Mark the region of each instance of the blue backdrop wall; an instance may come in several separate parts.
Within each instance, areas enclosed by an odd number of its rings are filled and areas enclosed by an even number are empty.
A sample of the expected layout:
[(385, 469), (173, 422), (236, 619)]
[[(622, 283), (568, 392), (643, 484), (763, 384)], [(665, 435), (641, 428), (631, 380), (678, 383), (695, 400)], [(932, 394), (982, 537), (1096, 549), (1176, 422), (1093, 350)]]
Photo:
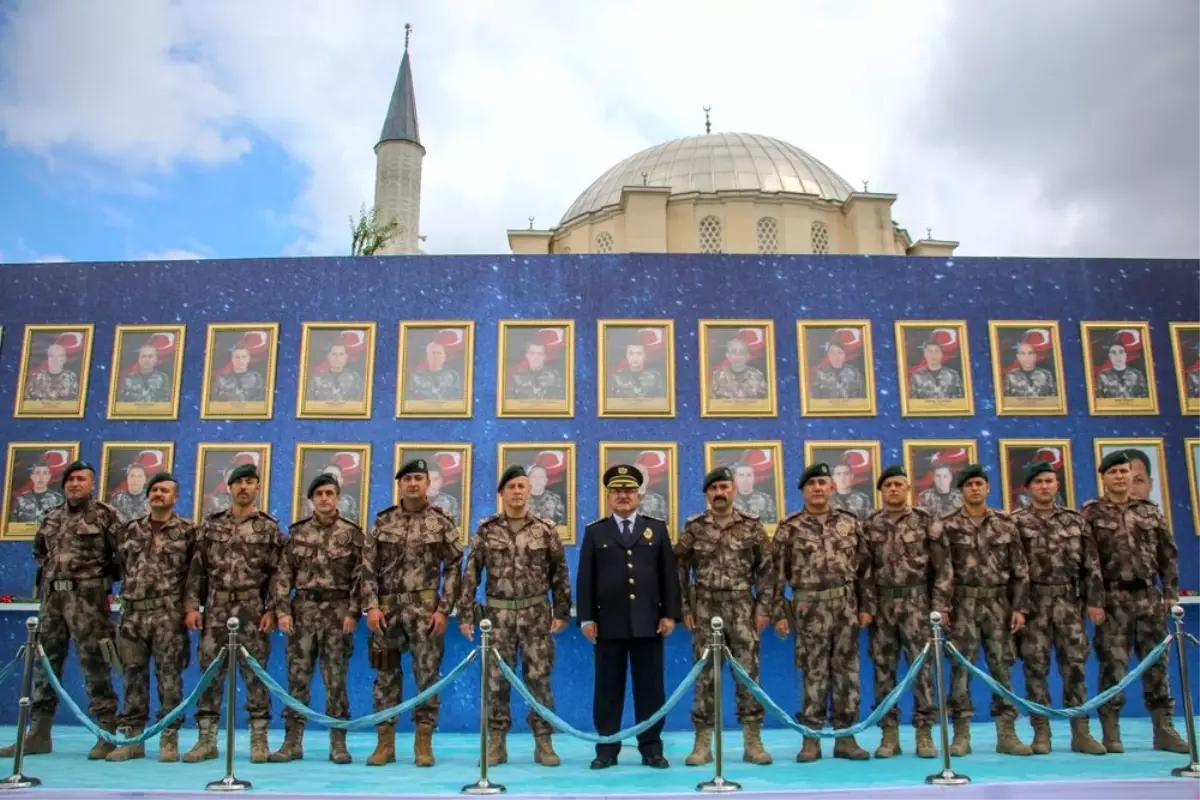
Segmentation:
[[(1200, 269), (1196, 261), (1100, 261), (955, 258), (659, 256), (601, 256), (231, 260), (198, 262), (13, 265), (0, 270), (0, 410), (0, 441), (81, 441), (82, 456), (98, 466), (104, 441), (173, 441), (175, 469), (184, 490), (179, 512), (191, 514), (197, 445), (204, 442), (272, 442), (270, 511), (285, 522), (294, 518), (290, 489), (296, 441), (371, 442), (374, 452), (369, 504), (373, 512), (391, 504), (392, 444), (397, 441), (474, 443), (472, 515), (476, 520), (495, 508), (496, 442), (573, 441), (578, 453), (576, 523), (580, 531), (596, 512), (598, 442), (626, 440), (678, 442), (681, 519), (703, 509), (704, 442), (727, 440), (782, 440), (787, 510), (802, 505), (796, 485), (806, 440), (880, 440), (883, 464), (901, 461), (903, 439), (976, 438), (982, 463), (997, 470), (1000, 438), (1070, 438), (1073, 448), (1078, 502), (1095, 494), (1094, 438), (1164, 436), (1172, 510), (1184, 588), (1197, 588), (1198, 542), (1191, 509), (1183, 439), (1197, 436), (1197, 419), (1181, 414), (1167, 323), (1196, 321), (1200, 307)], [(596, 319), (667, 318), (675, 320), (677, 416), (663, 419), (597, 418)], [(496, 418), (496, 359), (499, 319), (574, 319), (576, 332), (575, 409), (571, 420)], [(472, 319), (477, 321), (473, 413), (470, 419), (395, 419), (397, 322), (424, 319)], [(700, 418), (698, 320), (770, 317), (775, 323), (779, 413), (771, 419)], [(373, 404), (369, 421), (296, 420), (295, 405), (303, 321), (372, 319), (378, 323)], [(870, 417), (825, 418), (801, 416), (795, 320), (865, 318), (872, 321), (878, 414)], [(271, 421), (200, 420), (200, 399), (206, 324), (271, 321), (280, 323), (275, 412)], [(901, 417), (893, 323), (905, 319), (966, 319), (976, 405), (972, 416), (929, 419)], [(178, 421), (110, 421), (106, 413), (114, 327), (134, 323), (186, 323), (188, 331)], [(1069, 417), (997, 416), (987, 326), (991, 319), (1047, 319), (1060, 321)], [(85, 417), (71, 420), (14, 419), (22, 333), (26, 324), (91, 322), (96, 326)], [(1125, 320), (1149, 322), (1160, 408), (1159, 415), (1089, 416), (1079, 322)], [(590, 727), (591, 651), (574, 626), (560, 637), (554, 685), (558, 705), (577, 726)], [(798, 703), (790, 645), (768, 634), (764, 643), (764, 684), (785, 708)], [(28, 597), (34, 576), (28, 542), (0, 542), (0, 594)], [(477, 680), (464, 678), (443, 696), (442, 729), (464, 731), (477, 726)], [(363, 625), (351, 670), (353, 714), (369, 712), (371, 672), (366, 663)], [(668, 643), (668, 688), (681, 679), (689, 665), (688, 635), (681, 628)], [(22, 640), (24, 613), (0, 613), (0, 659)], [(0, 722), (14, 721), (16, 686), (0, 686)], [(448, 635), (447, 667), (462, 657), (469, 647), (453, 628)], [(863, 712), (874, 702), (864, 639)], [(275, 675), (284, 676), (283, 640), (277, 636), (270, 664)], [(668, 717), (671, 728), (688, 728), (687, 702)], [(82, 700), (82, 684), (72, 659), (66, 686)], [(1134, 691), (1127, 710), (1142, 714), (1140, 692)], [(977, 686), (976, 704), (982, 716), (989, 705)], [(993, 482), (993, 503), (1000, 505), (999, 480)], [(323, 708), (323, 692), (315, 687), (314, 704)], [(1090, 670), (1091, 693), (1097, 688), (1094, 662)], [(1190, 607), (1190, 628), (1196, 630), (1195, 605)]]

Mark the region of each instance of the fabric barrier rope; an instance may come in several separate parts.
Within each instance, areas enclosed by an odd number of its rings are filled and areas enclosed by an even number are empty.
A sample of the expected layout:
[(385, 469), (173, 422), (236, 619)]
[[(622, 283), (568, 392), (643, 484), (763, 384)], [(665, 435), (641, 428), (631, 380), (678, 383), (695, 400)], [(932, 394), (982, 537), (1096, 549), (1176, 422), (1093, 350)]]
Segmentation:
[(2, 668), (0, 668), (0, 684), (4, 683), (14, 674), (15, 674), (20, 666), (24, 656), (24, 649), (25, 645), (22, 645), (14, 659)]
[(416, 708), (438, 693), (447, 685), (455, 680), (478, 655), (478, 651), (474, 649), (445, 676), (409, 700), (391, 708), (382, 710), (366, 716), (351, 720), (334, 718), (313, 709), (291, 696), (285, 688), (277, 682), (257, 660), (243, 647), (240, 654), (256, 678), (277, 698), (286, 706), (310, 720), (330, 728), (350, 730), (373, 727)]
[(1185, 634), (1192, 644), (1195, 645), (1200, 646), (1200, 639), (1189, 633)]
[(735, 678), (748, 688), (753, 697), (782, 721), (788, 728), (810, 738), (837, 738), (856, 735), (880, 722), (883, 718), (900, 700), (919, 676), (926, 662), (932, 644), (927, 644), (910, 665), (908, 672), (902, 681), (880, 702), (868, 717), (847, 728), (839, 729), (814, 729), (793, 719), (791, 715), (774, 701), (727, 650), (726, 658)]
[(953, 659), (963, 666), (973, 675), (985, 683), (993, 692), (1025, 710), (1031, 715), (1064, 719), (1074, 719), (1083, 717), (1107, 703), (1127, 688), (1131, 683), (1139, 678), (1165, 654), (1174, 637), (1173, 634), (1168, 636), (1158, 645), (1131, 671), (1119, 682), (1082, 705), (1063, 709), (1058, 709), (1033, 702), (1018, 696), (1009, 689), (1004, 687), (989, 674), (968, 659), (950, 643), (946, 642), (946, 647)]
[(99, 739), (118, 747), (140, 744), (156, 736), (184, 715), (187, 709), (191, 706), (216, 678), (227, 654), (227, 648), (223, 648), (202, 675), (198, 683), (179, 705), (152, 726), (143, 730), (138, 736), (128, 738), (108, 732), (99, 727), (77, 704), (70, 696), (62, 685), (41, 645), (37, 645), (41, 671), (63, 703), (85, 728)]
[(707, 662), (709, 650), (705, 651), (673, 693), (667, 699), (664, 705), (649, 718), (638, 724), (610, 735), (601, 736), (575, 728), (537, 700), (508, 664), (507, 664), (493, 648), (492, 656), (503, 676), (526, 701), (534, 712), (560, 731), (573, 737), (597, 744), (613, 744), (638, 735), (659, 722), (683, 697), (696, 681)]

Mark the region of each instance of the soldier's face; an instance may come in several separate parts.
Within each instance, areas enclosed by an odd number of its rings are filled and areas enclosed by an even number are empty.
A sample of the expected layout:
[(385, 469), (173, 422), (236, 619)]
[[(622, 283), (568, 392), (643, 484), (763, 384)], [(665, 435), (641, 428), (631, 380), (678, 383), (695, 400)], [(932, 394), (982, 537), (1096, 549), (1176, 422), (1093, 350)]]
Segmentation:
[(840, 368), (844, 365), (846, 357), (845, 352), (840, 346), (834, 345), (830, 345), (827, 349), (827, 357), (832, 367), (836, 368)]
[(234, 504), (242, 508), (246, 508), (254, 504), (259, 488), (259, 481), (256, 477), (244, 476), (234, 481), (229, 487), (229, 492), (233, 500)]
[(544, 367), (546, 358), (545, 353), (545, 348), (541, 345), (530, 345), (526, 351), (525, 357), (527, 362), (532, 370), (539, 370)]
[(331, 514), (337, 509), (339, 498), (339, 491), (337, 487), (330, 485), (322, 485), (313, 492), (311, 500), (315, 511), (320, 514), (326, 515)]
[(250, 354), (248, 350), (239, 348), (234, 350), (231, 355), (231, 360), (233, 367), (233, 371), (238, 374), (244, 373), (247, 369), (250, 361)]
[(940, 369), (943, 361), (943, 353), (942, 348), (936, 345), (925, 345), (923, 352), (924, 357), (929, 369), (933, 370)]
[(628, 345), (626, 349), (626, 361), (632, 371), (639, 371), (643, 369), (645, 365), (646, 357), (644, 346), (637, 344), (632, 345)]
[(1114, 344), (1109, 349), (1109, 358), (1112, 363), (1114, 369), (1121, 370), (1126, 369), (1127, 354), (1125, 349), (1122, 345)]
[(827, 476), (818, 476), (808, 480), (802, 490), (806, 505), (813, 510), (825, 508), (834, 489), (834, 482)]
[(143, 492), (147, 478), (144, 470), (139, 467), (133, 467), (127, 473), (127, 477), (126, 481), (128, 490), (131, 494), (139, 494)]
[(1102, 476), (1102, 482), (1106, 492), (1120, 496), (1124, 496), (1130, 493), (1132, 481), (1132, 468), (1128, 463), (1111, 466)]
[(548, 482), (548, 477), (546, 471), (540, 467), (533, 467), (528, 472), (528, 477), (531, 493), (536, 496), (543, 494), (546, 489)]
[(910, 493), (910, 483), (904, 476), (893, 476), (884, 481), (882, 488), (882, 496), (886, 505), (893, 508), (907, 506)]
[(42, 493), (46, 491), (51, 477), (51, 473), (48, 467), (43, 465), (39, 465), (34, 468), (31, 473), (31, 480), (33, 484), (35, 492)]
[(400, 482), (400, 489), (402, 498), (410, 500), (418, 500), (426, 497), (429, 489), (429, 479), (427, 475), (423, 473), (409, 473), (401, 477)]
[(443, 484), (443, 477), (439, 470), (431, 470), (429, 474), (429, 487), (427, 493), (428, 497), (435, 497), (440, 494)]
[(1035, 367), (1037, 358), (1034, 350), (1032, 346), (1027, 344), (1020, 344), (1017, 349), (1017, 359), (1022, 370), (1027, 371), (1032, 371)]
[(63, 369), (66, 362), (66, 350), (60, 345), (51, 345), (47, 351), (48, 370), (52, 374), (59, 374)]
[(706, 490), (706, 497), (709, 505), (713, 511), (719, 514), (726, 514), (731, 510), (735, 486), (733, 481), (715, 481)]
[(89, 496), (92, 492), (94, 484), (94, 474), (89, 470), (77, 470), (70, 475), (67, 479), (64, 486), (64, 491), (68, 499), (73, 501), (77, 501)]
[(158, 361), (158, 355), (156, 349), (147, 345), (139, 349), (138, 358), (138, 366), (140, 371), (147, 374), (153, 371)]
[(608, 488), (607, 493), (607, 498), (610, 511), (621, 516), (627, 517), (637, 509), (640, 499), (638, 487), (621, 487), (619, 488)]
[(1152, 489), (1152, 480), (1145, 465), (1139, 460), (1135, 459), (1130, 462), (1129, 466), (1131, 470), (1131, 483), (1129, 492), (1132, 497), (1139, 500), (1148, 500)]
[(947, 467), (939, 467), (934, 470), (933, 476), (934, 484), (937, 491), (942, 494), (948, 493), (951, 489), (952, 475), (951, 470)]
[(745, 466), (740, 466), (733, 472), (738, 494), (749, 495), (754, 491), (755, 477), (754, 471), (751, 467)]
[(178, 495), (178, 485), (172, 481), (160, 481), (151, 488), (148, 494), (148, 503), (151, 509), (159, 511), (170, 511), (176, 503)]
[(1056, 473), (1041, 473), (1031, 481), (1028, 487), (1033, 501), (1040, 505), (1052, 504), (1059, 490), (1059, 481)]
[(963, 485), (961, 489), (965, 503), (972, 506), (983, 506), (986, 502), (989, 490), (989, 484), (987, 480), (979, 477), (974, 477), (966, 481)]
[(839, 493), (846, 493), (850, 491), (852, 487), (852, 473), (849, 467), (844, 465), (837, 465), (833, 471), (833, 480)]
[(733, 369), (739, 371), (745, 368), (749, 360), (749, 350), (747, 345), (739, 339), (733, 339), (727, 346), (726, 357)]
[(442, 345), (436, 343), (432, 343), (427, 347), (426, 354), (426, 359), (431, 371), (440, 371), (444, 366), (447, 358), (445, 350)]
[(506, 483), (501, 493), (502, 501), (505, 511), (510, 516), (519, 516), (524, 512), (528, 505), (530, 494), (530, 483), (528, 477), (519, 477), (511, 480)]
[(346, 366), (348, 359), (348, 355), (346, 349), (343, 345), (335, 345), (330, 350), (327, 356), (327, 361), (332, 371), (337, 372), (341, 372)]

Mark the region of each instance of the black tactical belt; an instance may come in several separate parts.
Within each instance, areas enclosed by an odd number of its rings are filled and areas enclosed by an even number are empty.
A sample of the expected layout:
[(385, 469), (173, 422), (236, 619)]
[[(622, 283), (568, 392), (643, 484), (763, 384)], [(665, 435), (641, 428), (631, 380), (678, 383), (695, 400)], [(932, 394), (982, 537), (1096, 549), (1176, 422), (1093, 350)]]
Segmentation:
[(1001, 597), (1005, 595), (1008, 589), (1007, 585), (981, 586), (973, 585), (957, 584), (955, 591), (956, 595), (967, 598), (985, 599)]
[(102, 589), (107, 590), (111, 588), (111, 583), (105, 579), (99, 578), (91, 579), (57, 579), (48, 582), (49, 591), (54, 592), (67, 592), (94, 589)]
[(793, 588), (792, 593), (793, 600), (797, 602), (826, 602), (843, 598), (850, 592), (847, 586), (840, 586), (821, 590), (815, 590), (797, 589)]
[(881, 586), (877, 587), (881, 598), (886, 599), (897, 599), (927, 592), (928, 588), (928, 584), (922, 583), (902, 586)]
[(750, 589), (737, 589), (713, 588), (697, 585), (696, 588), (697, 592), (710, 596), (736, 597), (741, 596), (750, 596)]
[(1133, 592), (1138, 591), (1143, 591), (1152, 588), (1153, 584), (1148, 581), (1139, 579), (1130, 581), (1119, 581), (1105, 582), (1106, 589), (1113, 590), (1129, 591)]
[(232, 590), (213, 590), (211, 593), (212, 600), (217, 603), (242, 602), (254, 600), (261, 600), (261, 591), (257, 587), (252, 589)]
[(1063, 597), (1065, 596), (1074, 597), (1077, 593), (1075, 585), (1067, 583), (1059, 584), (1032, 583), (1031, 586), (1032, 593), (1041, 597)]
[(323, 602), (347, 600), (350, 596), (350, 592), (346, 590), (306, 589), (297, 589), (295, 593), (295, 599), (300, 601)]
[(121, 599), (122, 610), (133, 612), (139, 612), (170, 609), (180, 604), (179, 599), (174, 597), (162, 596), (158, 597), (127, 600)]
[(521, 610), (534, 607), (538, 605), (546, 602), (546, 596), (544, 594), (514, 599), (504, 599), (487, 596), (485, 605), (489, 608), (493, 608), (499, 610)]

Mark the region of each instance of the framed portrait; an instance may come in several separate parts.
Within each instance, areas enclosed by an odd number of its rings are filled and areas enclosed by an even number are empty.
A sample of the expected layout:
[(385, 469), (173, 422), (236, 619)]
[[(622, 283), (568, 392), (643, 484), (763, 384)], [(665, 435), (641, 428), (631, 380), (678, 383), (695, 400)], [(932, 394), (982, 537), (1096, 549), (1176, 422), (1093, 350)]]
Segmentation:
[(1016, 511), (1030, 506), (1031, 502), (1028, 491), (1023, 485), (1025, 473), (1028, 466), (1036, 462), (1043, 461), (1050, 463), (1059, 481), (1059, 492), (1055, 499), (1057, 505), (1074, 508), (1075, 502), (1071, 444), (1069, 439), (1001, 439), (999, 443), (1000, 451), (1001, 479), (1003, 506), (1005, 511)]
[(297, 414), (297, 418), (355, 419), (369, 419), (371, 415), (376, 324), (372, 322), (305, 322), (302, 327), (302, 342)]
[(777, 413), (776, 359), (774, 321), (765, 319), (711, 319), (699, 321), (699, 343), (701, 367), (701, 415), (713, 417), (774, 417)]
[[(599, 452), (599, 475), (603, 476), (610, 467), (620, 464), (628, 464), (640, 471), (643, 481), (639, 491), (640, 497), (639, 512), (664, 520), (673, 542), (677, 536), (679, 528), (678, 505), (678, 445), (674, 442), (601, 442)], [(599, 517), (608, 516), (607, 492), (601, 479), (598, 483), (599, 491)]]
[(300, 442), (296, 444), (293, 489), (293, 515), (297, 521), (313, 514), (313, 505), (306, 495), (309, 483), (320, 474), (329, 473), (337, 480), (340, 491), (338, 509), (340, 516), (362, 527), (369, 524), (368, 492), (370, 483), (371, 444), (365, 443), (306, 443)]
[(964, 320), (898, 320), (895, 324), (896, 340), (899, 368), (899, 383), (902, 415), (916, 417), (969, 416), (974, 414), (974, 401), (967, 328)]
[[(496, 482), (506, 468), (516, 465), (522, 465), (528, 474), (531, 487), (530, 514), (551, 520), (564, 544), (571, 545), (576, 543), (576, 510), (575, 506), (576, 460), (576, 447), (574, 443), (553, 442), (499, 443)], [(502, 510), (502, 502), (497, 494), (497, 511)]]
[(227, 484), (227, 477), (233, 469), (244, 464), (256, 465), (260, 478), (259, 490), (255, 500), (255, 507), (262, 512), (268, 510), (271, 469), (271, 443), (247, 443), (223, 442), (219, 443), (200, 443), (198, 449), (195, 491), (193, 497), (193, 517), (195, 522), (202, 522), (206, 516), (227, 510), (232, 506), (232, 499)]
[[(1172, 525), (1164, 442), (1162, 437), (1140, 438), (1098, 438), (1094, 440), (1096, 470), (1104, 457), (1118, 450), (1125, 450), (1129, 458), (1132, 472), (1132, 484), (1131, 495), (1137, 499), (1148, 500), (1160, 508), (1166, 519), (1168, 527)], [(1097, 493), (1103, 494), (1103, 483), (1097, 470)]]
[(8, 443), (5, 474), (6, 478), (5, 490), (0, 507), (0, 538), (14, 540), (32, 540), (45, 514), (65, 501), (61, 480), (63, 471), (79, 457), (80, 442), (25, 442), (16, 441)]
[(398, 380), (396, 416), (458, 418), (466, 418), (472, 415), (474, 339), (474, 322), (467, 320), (447, 321), (404, 321), (399, 323)]
[(1200, 323), (1171, 322), (1169, 327), (1172, 344), (1177, 384), (1181, 407), (1181, 413), (1186, 416), (1200, 414)]
[(1059, 322), (1050, 320), (991, 320), (989, 326), (997, 415), (1066, 415), (1067, 409)]
[[(471, 531), (472, 447), (471, 443), (434, 443), (396, 442), (394, 450), (394, 475), (404, 463), (416, 458), (425, 459), (429, 472), (429, 488), (427, 492), (427, 500), (450, 516), (460, 528), (464, 545), (468, 541)], [(400, 504), (399, 482), (393, 480), (392, 505)]]
[(1094, 415), (1123, 415), (1134, 414), (1157, 415), (1159, 411), (1148, 322), (1081, 322), (1081, 336), (1084, 350), (1085, 372), (1090, 413)]
[(185, 325), (118, 325), (115, 332), (113, 357), (108, 406), (108, 419), (148, 420), (173, 420), (178, 418), (185, 339)]
[(201, 411), (201, 419), (271, 419), (273, 415), (279, 333), (279, 323), (209, 323), (207, 330)]
[(501, 320), (499, 324), (499, 339), (497, 377), (497, 417), (571, 417), (574, 413), (574, 320)]
[(1184, 440), (1189, 477), (1189, 491), (1191, 503), (1193, 527), (1194, 534), (1200, 536), (1200, 438), (1188, 438)]
[(876, 414), (873, 353), (870, 320), (797, 320), (797, 332), (803, 416), (872, 416)]
[(18, 418), (82, 418), (84, 413), (94, 333), (94, 326), (90, 324), (70, 325), (37, 325), (25, 325), (14, 414)]
[(831, 506), (851, 512), (862, 520), (881, 507), (875, 487), (881, 472), (881, 446), (879, 441), (855, 440), (807, 440), (804, 446), (805, 466), (822, 462), (830, 467), (836, 491), (830, 498)]
[(598, 320), (598, 365), (597, 380), (599, 417), (675, 417), (674, 320)]
[(735, 493), (734, 506), (740, 510), (758, 516), (767, 532), (772, 536), (785, 515), (784, 467), (781, 441), (705, 442), (705, 472), (720, 466), (729, 467), (734, 472)]
[(962, 492), (954, 487), (955, 480), (966, 466), (978, 461), (978, 449), (976, 439), (940, 439), (936, 440), (904, 440), (903, 445), (904, 465), (912, 485), (913, 505), (926, 509), (937, 518), (953, 512), (963, 505)]
[(170, 442), (104, 442), (97, 495), (100, 499), (116, 508), (122, 522), (140, 518), (149, 513), (148, 497), (146, 490), (147, 481), (159, 471), (173, 471), (174, 444)]

